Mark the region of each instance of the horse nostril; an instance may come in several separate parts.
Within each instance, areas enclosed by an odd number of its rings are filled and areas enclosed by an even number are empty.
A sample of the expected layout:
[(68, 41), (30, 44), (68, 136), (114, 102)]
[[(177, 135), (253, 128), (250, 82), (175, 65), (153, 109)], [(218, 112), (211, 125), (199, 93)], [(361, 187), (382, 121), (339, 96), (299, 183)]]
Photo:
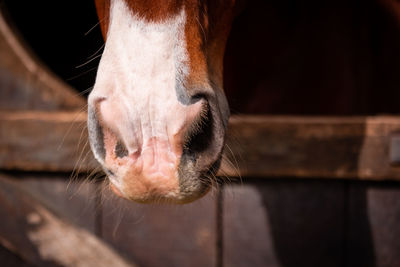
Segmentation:
[(115, 153), (117, 157), (122, 158), (128, 156), (128, 154), (129, 154), (127, 149), (123, 143), (119, 140), (116, 145), (115, 148)]
[(201, 117), (199, 121), (194, 124), (196, 124), (186, 140), (184, 148), (187, 152), (197, 154), (195, 153), (200, 153), (208, 148), (212, 141), (211, 139), (212, 135), (212, 116), (210, 108), (207, 103), (202, 111)]
[(206, 95), (202, 93), (197, 93), (199, 94), (196, 94), (190, 97), (190, 104), (194, 104), (201, 100), (203, 100), (207, 101), (207, 97)]

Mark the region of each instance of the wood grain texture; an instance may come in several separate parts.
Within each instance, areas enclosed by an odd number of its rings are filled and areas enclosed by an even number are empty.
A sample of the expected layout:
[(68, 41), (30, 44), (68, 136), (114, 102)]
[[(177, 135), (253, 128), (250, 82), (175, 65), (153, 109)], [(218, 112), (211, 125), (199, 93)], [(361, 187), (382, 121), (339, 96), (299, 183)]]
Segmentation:
[(42, 203), (46, 203), (46, 207), (57, 214), (62, 218), (64, 218), (75, 225), (81, 227), (94, 234), (95, 234), (96, 224), (96, 211), (98, 207), (98, 204), (95, 197), (98, 191), (98, 185), (96, 182), (92, 182), (81, 179), (73, 179), (67, 174), (54, 174), (50, 173), (42, 174), (27, 174), (23, 172), (19, 172), (18, 174), (13, 174), (14, 182), (30, 194), (36, 199)]
[(105, 191), (103, 202), (103, 238), (129, 259), (131, 259), (140, 266), (191, 266), (196, 267), (215, 266), (216, 260), (216, 199), (211, 192), (201, 199), (192, 203), (180, 206), (163, 204), (152, 204), (146, 205), (129, 202), (115, 197), (111, 192)]
[[(242, 176), (269, 177), (283, 177), (347, 178), (379, 180), (400, 178), (400, 168), (390, 164), (390, 139), (391, 135), (400, 131), (400, 119), (396, 117), (306, 117), (287, 116), (240, 116), (231, 118), (229, 128), (227, 145), (231, 148), (225, 151), (231, 162), (236, 162)], [(223, 164), (224, 173), (231, 177), (237, 175), (237, 171), (227, 164)]]
[(348, 226), (347, 231), (348, 239), (346, 249), (348, 261), (348, 266), (383, 267), (393, 267), (400, 266), (400, 238), (399, 240), (400, 232), (399, 226), (400, 216), (400, 185), (396, 183), (374, 183), (370, 182), (366, 183), (355, 182), (351, 182), (349, 186), (348, 221)]
[[(219, 175), (233, 177), (292, 177), (341, 178), (375, 180), (400, 180), (400, 167), (390, 163), (390, 152), (391, 136), (396, 135), (400, 132), (400, 117), (306, 117), (284, 116), (233, 116), (230, 121), (227, 144), (224, 158)], [(90, 171), (98, 166), (94, 160), (87, 144), (86, 114), (75, 112), (0, 112), (0, 168), (5, 169), (63, 171)]]
[(14, 169), (34, 171), (87, 171), (91, 170), (97, 166), (93, 158), (87, 141), (86, 118), (86, 114), (77, 112), (31, 112), (0, 112), (0, 165), (2, 169)]
[(129, 266), (133, 266), (108, 246), (92, 234), (85, 230), (62, 220), (34, 197), (20, 187), (7, 176), (1, 174), (0, 179), (0, 216), (7, 219), (0, 221), (0, 243), (9, 250), (18, 255), (25, 261), (36, 266)]
[(223, 257), (224, 266), (238, 267), (243, 266), (299, 267), (320, 266), (344, 266), (343, 262), (344, 220), (344, 187), (342, 181), (308, 181), (291, 179), (293, 180), (271, 180), (260, 183), (248, 183), (241, 185), (228, 185), (224, 189), (223, 224)]

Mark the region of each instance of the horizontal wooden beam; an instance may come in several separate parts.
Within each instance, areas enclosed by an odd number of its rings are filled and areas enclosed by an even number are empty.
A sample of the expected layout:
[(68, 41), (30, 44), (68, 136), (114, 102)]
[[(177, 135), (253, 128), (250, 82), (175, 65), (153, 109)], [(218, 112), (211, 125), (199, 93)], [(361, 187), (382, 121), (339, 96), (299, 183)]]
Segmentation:
[[(285, 116), (233, 116), (230, 121), (227, 144), (220, 174), (232, 177), (283, 177), (342, 178), (378, 180), (400, 180), (400, 167), (396, 165), (400, 152), (400, 143), (398, 135), (400, 131), (400, 117), (377, 116), (373, 117), (307, 117)], [(87, 142), (86, 123), (86, 114), (74, 112), (0, 112), (0, 168), (41, 171), (90, 171), (98, 166), (93, 159)]]
[(81, 172), (93, 170), (97, 165), (91, 154), (88, 143), (86, 125), (86, 112), (44, 112), (30, 111), (28, 112), (0, 112), (0, 168), (10, 170), (43, 171), (64, 171), (66, 172), (75, 171)]
[[(227, 145), (226, 156), (240, 172), (241, 176), (272, 177), (338, 178), (378, 180), (400, 180), (400, 168), (394, 164), (391, 154), (395, 154), (396, 142), (397, 135), (400, 131), (400, 117), (377, 116), (373, 117), (311, 117), (279, 116), (241, 116), (231, 118)], [(223, 167), (228, 176), (234, 175), (237, 171), (226, 164)]]

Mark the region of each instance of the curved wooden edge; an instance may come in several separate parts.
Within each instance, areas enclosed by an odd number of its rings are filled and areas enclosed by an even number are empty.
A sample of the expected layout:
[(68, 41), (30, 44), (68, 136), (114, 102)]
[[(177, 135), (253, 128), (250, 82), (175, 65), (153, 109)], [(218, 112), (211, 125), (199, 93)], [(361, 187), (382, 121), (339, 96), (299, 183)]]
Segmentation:
[[(17, 99), (20, 102), (24, 100), (24, 95), (29, 95), (28, 103), (26, 109), (65, 109), (70, 110), (83, 108), (85, 105), (85, 99), (77, 94), (79, 93), (64, 82), (42, 64), (30, 50), (29, 46), (19, 37), (18, 30), (12, 27), (6, 18), (5, 9), (0, 7), (0, 74), (4, 73), (1, 77), (6, 77), (8, 81), (2, 84), (0, 80), (0, 87), (16, 87), (8, 94), (14, 94), (8, 97), (8, 101), (12, 101), (20, 89), (22, 95)], [(9, 88), (2, 88), (3, 93), (0, 93), (0, 96), (7, 97), (5, 94)], [(10, 75), (15, 79), (10, 81)], [(21, 103), (15, 103), (22, 107)]]
[[(283, 177), (388, 180), (400, 180), (400, 117), (379, 116), (375, 117), (309, 117), (287, 116), (233, 116), (230, 121), (227, 142), (219, 175), (230, 177)], [(87, 143), (86, 112), (0, 112), (0, 169), (39, 171), (90, 171), (99, 167), (94, 159)]]
[(2, 218), (7, 218), (0, 222), (0, 244), (19, 256), (27, 262), (36, 266), (102, 266), (106, 267), (111, 266), (136, 266), (123, 258), (103, 241), (84, 229), (71, 224), (60, 218), (29, 193), (13, 182), (11, 178), (0, 174), (0, 214)]

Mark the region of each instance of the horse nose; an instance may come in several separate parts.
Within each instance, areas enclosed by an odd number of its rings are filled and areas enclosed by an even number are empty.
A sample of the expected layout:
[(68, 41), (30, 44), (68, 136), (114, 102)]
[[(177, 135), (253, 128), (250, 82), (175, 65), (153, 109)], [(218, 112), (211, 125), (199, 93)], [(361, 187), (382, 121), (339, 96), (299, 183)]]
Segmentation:
[[(118, 138), (115, 150), (125, 155), (127, 149), (129, 154), (140, 152), (155, 140), (166, 140), (170, 143), (168, 148), (177, 153), (182, 149), (182, 145), (190, 134), (196, 130), (201, 122), (207, 103), (204, 98), (198, 96), (191, 98), (190, 104), (172, 103), (153, 104), (149, 103), (134, 103), (124, 104), (123, 100), (112, 98), (98, 98), (94, 100), (97, 118), (102, 126)], [(107, 139), (104, 133), (102, 138)]]
[(140, 103), (134, 103), (127, 105), (120, 99), (109, 97), (93, 97), (89, 98), (89, 118), (88, 125), (90, 142), (95, 155), (107, 173), (115, 190), (125, 197), (138, 201), (154, 197), (179, 195), (179, 168), (185, 143), (199, 128), (208, 102), (200, 96), (193, 97), (190, 104), (185, 105), (178, 102), (166, 103), (160, 106), (144, 105)]

